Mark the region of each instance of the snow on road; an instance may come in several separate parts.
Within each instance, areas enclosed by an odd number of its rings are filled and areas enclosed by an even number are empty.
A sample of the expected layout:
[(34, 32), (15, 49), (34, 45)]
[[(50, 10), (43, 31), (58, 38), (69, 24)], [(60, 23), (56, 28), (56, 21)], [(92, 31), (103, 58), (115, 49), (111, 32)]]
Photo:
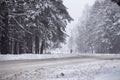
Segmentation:
[(2, 76), (0, 79), (1, 80), (120, 80), (120, 61), (118, 60), (101, 60), (99, 61), (88, 62), (80, 63), (75, 63), (63, 65), (53, 66), (40, 67), (24, 71), (22, 71), (15, 73), (3, 78)]
[(106, 74), (104, 73), (97, 75), (98, 76), (94, 79), (96, 80), (120, 80), (120, 71), (115, 71), (117, 72), (113, 71), (109, 73), (107, 72)]

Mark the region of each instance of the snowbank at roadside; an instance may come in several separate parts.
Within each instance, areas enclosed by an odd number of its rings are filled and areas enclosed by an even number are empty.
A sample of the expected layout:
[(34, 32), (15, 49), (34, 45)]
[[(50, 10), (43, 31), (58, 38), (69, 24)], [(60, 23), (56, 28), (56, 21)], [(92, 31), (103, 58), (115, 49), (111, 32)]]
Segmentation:
[(0, 55), (0, 61), (9, 60), (20, 60), (33, 59), (45, 59), (54, 58), (58, 58), (71, 57), (77, 56), (80, 54), (58, 54), (60, 53), (56, 54), (57, 53), (53, 54), (26, 54), (14, 55), (10, 54), (4, 55)]
[(14, 55), (10, 54), (4, 55), (0, 55), (0, 61), (11, 60), (20, 60), (33, 59), (44, 59), (55, 58), (59, 58), (72, 57), (86, 57), (87, 55), (87, 57), (91, 56), (89, 57), (93, 56), (94, 58), (94, 56), (99, 57), (111, 57), (120, 58), (120, 54), (94, 54), (86, 53), (88, 54), (84, 53), (86, 54), (81, 53), (83, 54), (80, 54), (76, 53), (78, 54), (72, 53), (73, 54), (63, 53), (53, 53), (51, 54), (26, 54)]

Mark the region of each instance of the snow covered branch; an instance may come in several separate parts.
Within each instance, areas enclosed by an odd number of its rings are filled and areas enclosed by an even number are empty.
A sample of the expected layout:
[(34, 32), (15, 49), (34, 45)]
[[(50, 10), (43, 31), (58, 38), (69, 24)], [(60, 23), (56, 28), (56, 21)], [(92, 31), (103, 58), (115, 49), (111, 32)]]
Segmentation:
[(25, 31), (30, 34), (34, 34), (24, 28), (23, 24), (22, 26), (12, 15), (12, 17), (14, 20), (19, 26), (21, 28)]

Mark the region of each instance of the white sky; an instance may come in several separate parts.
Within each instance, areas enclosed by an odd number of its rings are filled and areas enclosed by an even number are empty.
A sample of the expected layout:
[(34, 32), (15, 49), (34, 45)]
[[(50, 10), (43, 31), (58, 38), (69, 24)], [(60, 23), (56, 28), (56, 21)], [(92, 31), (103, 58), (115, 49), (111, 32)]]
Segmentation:
[(67, 29), (67, 33), (70, 34), (71, 30), (71, 29), (75, 28), (75, 27), (78, 22), (78, 18), (79, 20), (82, 14), (82, 12), (84, 8), (87, 4), (90, 5), (94, 4), (95, 0), (63, 0), (64, 4), (68, 9), (68, 11), (70, 15), (74, 20), (75, 21), (72, 21), (69, 25), (68, 23)]

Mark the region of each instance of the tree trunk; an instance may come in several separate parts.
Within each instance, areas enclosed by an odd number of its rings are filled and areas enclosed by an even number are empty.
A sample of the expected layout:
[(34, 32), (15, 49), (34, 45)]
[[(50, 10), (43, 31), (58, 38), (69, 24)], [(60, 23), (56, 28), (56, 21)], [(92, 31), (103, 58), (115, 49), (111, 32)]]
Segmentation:
[(24, 52), (24, 44), (25, 43), (21, 42), (19, 44), (19, 54), (25, 53)]
[(33, 54), (35, 54), (35, 36), (33, 36), (33, 38), (32, 49)]
[(27, 53), (32, 53), (33, 52), (32, 49), (33, 46), (31, 45), (33, 44), (32, 35), (28, 33), (26, 33), (26, 37), (27, 49)]
[(1, 53), (4, 54), (8, 54), (9, 52), (9, 37), (8, 36), (9, 32), (8, 34), (9, 29), (8, 20), (8, 13), (7, 6), (5, 2), (2, 3), (2, 7), (4, 10), (4, 16), (3, 14), (4, 19), (2, 20), (5, 25), (3, 26), (4, 30), (2, 31), (1, 42), (2, 47), (1, 48)]
[(17, 54), (19, 54), (19, 42), (17, 42)]
[(15, 42), (14, 47), (14, 54), (17, 54), (17, 42), (15, 40), (14, 44)]
[(1, 46), (2, 48), (1, 41), (1, 36), (0, 39), (0, 55), (1, 53)]
[(9, 50), (10, 48), (10, 54), (13, 54), (14, 52), (14, 40), (11, 39), (10, 42), (9, 46), (10, 46)]
[(14, 40), (12, 40), (11, 49), (11, 53), (14, 54)]
[(44, 49), (45, 45), (44, 39), (41, 44), (40, 54), (43, 54)]
[(35, 39), (35, 53), (38, 54), (39, 54), (39, 38), (36, 34)]
[(19, 48), (19, 43), (20, 42), (16, 41), (14, 43), (14, 54), (19, 54), (20, 53)]

